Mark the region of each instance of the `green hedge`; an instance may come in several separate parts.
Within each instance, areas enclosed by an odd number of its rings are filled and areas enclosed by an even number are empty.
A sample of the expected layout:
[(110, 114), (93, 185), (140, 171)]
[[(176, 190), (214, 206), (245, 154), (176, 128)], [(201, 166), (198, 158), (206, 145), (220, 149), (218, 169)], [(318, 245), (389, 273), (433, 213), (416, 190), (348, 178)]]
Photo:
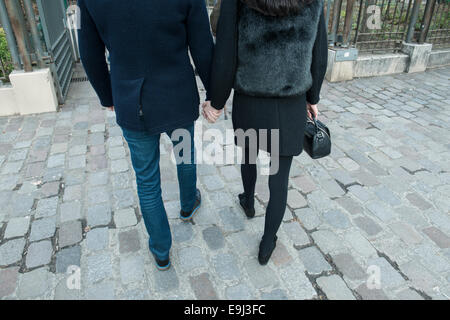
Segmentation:
[[(8, 82), (8, 75), (12, 72), (13, 68), (13, 66), (10, 52), (8, 48), (6, 37), (4, 30), (0, 27), (0, 78), (6, 78)], [(4, 70), (6, 74), (3, 73)]]

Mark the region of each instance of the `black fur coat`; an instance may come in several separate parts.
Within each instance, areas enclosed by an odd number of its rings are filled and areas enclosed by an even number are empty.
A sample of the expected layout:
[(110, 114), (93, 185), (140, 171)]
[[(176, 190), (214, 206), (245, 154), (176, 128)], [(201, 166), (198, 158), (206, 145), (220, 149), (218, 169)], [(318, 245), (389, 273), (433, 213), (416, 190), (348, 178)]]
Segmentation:
[(264, 97), (284, 97), (297, 96), (307, 92), (313, 83), (311, 72), (312, 54), (318, 28), (319, 19), (323, 9), (323, 0), (317, 0), (312, 3), (303, 7), (300, 13), (294, 16), (276, 17), (265, 15), (241, 3), (238, 27), (238, 53), (237, 68), (234, 86), (236, 91), (248, 95)]

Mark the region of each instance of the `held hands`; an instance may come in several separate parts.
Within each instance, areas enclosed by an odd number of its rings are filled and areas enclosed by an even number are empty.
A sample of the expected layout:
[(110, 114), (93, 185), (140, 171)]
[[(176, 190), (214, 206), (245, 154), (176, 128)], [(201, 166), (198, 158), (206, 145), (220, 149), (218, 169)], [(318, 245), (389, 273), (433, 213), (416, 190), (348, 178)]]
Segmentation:
[(213, 107), (212, 108), (211, 101), (207, 101), (203, 103), (202, 108), (202, 113), (205, 119), (210, 123), (215, 123), (222, 113), (222, 110), (218, 110)]
[(318, 105), (316, 104), (310, 104), (308, 101), (306, 106), (307, 110), (307, 116), (311, 119), (317, 119), (319, 114)]

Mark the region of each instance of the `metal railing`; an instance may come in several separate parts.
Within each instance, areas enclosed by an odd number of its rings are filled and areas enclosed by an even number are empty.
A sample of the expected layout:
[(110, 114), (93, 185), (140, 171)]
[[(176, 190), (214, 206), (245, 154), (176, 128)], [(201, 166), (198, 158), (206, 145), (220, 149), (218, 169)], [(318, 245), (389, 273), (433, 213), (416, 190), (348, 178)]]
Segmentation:
[(450, 47), (450, 18), (449, 14), (450, 0), (327, 0), (325, 7), (327, 19), (330, 45), (345, 47), (355, 47), (362, 52), (395, 52), (400, 50), (402, 42), (433, 43), (435, 47)]

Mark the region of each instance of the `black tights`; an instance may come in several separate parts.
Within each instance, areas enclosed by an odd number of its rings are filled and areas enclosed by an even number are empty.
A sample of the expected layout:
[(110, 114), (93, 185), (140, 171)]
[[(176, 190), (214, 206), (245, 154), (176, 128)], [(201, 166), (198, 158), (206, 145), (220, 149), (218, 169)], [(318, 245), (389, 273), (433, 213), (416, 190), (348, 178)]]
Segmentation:
[[(286, 208), (287, 203), (287, 199), (289, 178), (289, 174), (293, 158), (292, 156), (279, 156), (279, 169), (277, 173), (269, 176), (269, 183), (270, 197), (266, 212), (264, 233), (262, 241), (266, 245), (271, 245), (275, 237), (282, 222)], [(249, 157), (247, 156), (244, 164), (241, 164), (241, 172), (246, 199), (247, 199), (247, 207), (254, 207), (254, 202), (255, 188), (257, 177), (257, 170), (256, 161), (251, 162), (247, 161)], [(246, 156), (250, 153), (246, 152)]]

